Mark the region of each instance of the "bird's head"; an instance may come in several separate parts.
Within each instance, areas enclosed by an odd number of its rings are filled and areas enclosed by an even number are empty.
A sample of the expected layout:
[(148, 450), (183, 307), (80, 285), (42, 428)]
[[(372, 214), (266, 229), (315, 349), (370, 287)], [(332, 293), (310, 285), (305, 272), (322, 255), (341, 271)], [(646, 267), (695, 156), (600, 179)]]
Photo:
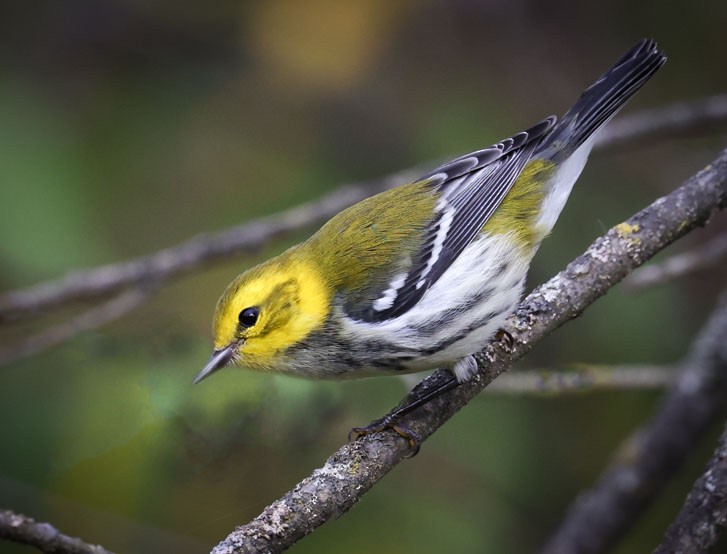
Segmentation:
[(222, 367), (233, 364), (259, 370), (274, 371), (282, 369), (287, 350), (302, 340), (314, 330), (322, 326), (330, 310), (331, 295), (328, 287), (314, 265), (302, 259), (291, 250), (238, 276), (228, 287), (217, 303), (213, 322), (214, 350), (208, 363), (195, 379), (195, 384)]

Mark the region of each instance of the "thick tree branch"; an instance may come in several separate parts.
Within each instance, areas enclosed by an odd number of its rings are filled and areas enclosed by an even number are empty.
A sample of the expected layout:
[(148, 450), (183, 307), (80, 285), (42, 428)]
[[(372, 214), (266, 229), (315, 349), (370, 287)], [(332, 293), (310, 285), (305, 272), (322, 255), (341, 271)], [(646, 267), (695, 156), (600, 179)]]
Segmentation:
[(682, 365), (683, 369), (651, 421), (631, 435), (622, 445), (617, 456), (593, 488), (579, 495), (564, 519), (543, 550), (545, 554), (596, 553), (605, 552), (630, 528), (645, 508), (679, 467), (695, 443), (709, 426), (716, 421), (727, 405), (727, 292), (724, 292), (716, 310), (698, 337)]
[(675, 378), (674, 368), (663, 366), (653, 366), (637, 365), (635, 366), (585, 366), (569, 371), (535, 370), (522, 370), (504, 374), (487, 388), (488, 393), (520, 395), (540, 395), (561, 397), (566, 394), (611, 390), (661, 389), (673, 382)]
[[(727, 426), (719, 441), (718, 447), (707, 465), (707, 470), (696, 482), (686, 500), (685, 504), (674, 522), (670, 525), (660, 546), (655, 550), (655, 554), (666, 554), (676, 552), (683, 554), (703, 553), (713, 546), (727, 525)], [(727, 367), (727, 353), (725, 351), (724, 366)]]
[(691, 273), (712, 267), (727, 258), (727, 233), (722, 233), (705, 244), (693, 249), (673, 256), (660, 263), (654, 263), (639, 269), (624, 280), (622, 287), (629, 291), (638, 291), (675, 280)]
[(29, 517), (6, 510), (0, 510), (0, 539), (4, 539), (33, 546), (45, 553), (72, 554), (113, 554), (101, 546), (84, 543), (81, 539), (68, 536), (63, 534), (50, 524), (37, 522)]
[[(515, 340), (512, 346), (495, 341), (476, 356), (479, 372), (472, 380), (436, 398), (404, 417), (402, 422), (424, 440), (513, 363), (527, 353), (538, 341), (564, 323), (574, 318), (636, 267), (642, 264), (660, 250), (694, 228), (707, 222), (715, 210), (723, 208), (727, 202), (727, 150), (713, 163), (666, 197), (661, 198), (625, 222), (618, 225), (597, 240), (562, 272), (530, 294), (521, 304), (517, 312), (508, 322), (507, 329)], [(408, 442), (394, 433), (387, 432), (366, 436), (343, 446), (320, 468), (249, 523), (236, 529), (212, 551), (217, 554), (265, 551), (280, 552), (327, 521), (345, 513), (379, 480), (410, 453)], [(441, 370), (426, 379), (410, 393), (405, 402), (449, 379), (449, 372)]]
[[(237, 255), (256, 251), (273, 239), (324, 221), (350, 205), (372, 194), (416, 178), (425, 169), (415, 168), (362, 184), (343, 186), (323, 198), (216, 234), (200, 235), (182, 243), (151, 254), (124, 262), (73, 272), (60, 279), (48, 281), (25, 289), (8, 292), (0, 296), (0, 324), (45, 314), (49, 309), (63, 306), (74, 301), (96, 299), (117, 294), (123, 289), (151, 283), (155, 285), (190, 272), (202, 266)], [(598, 148), (618, 148), (658, 137), (724, 126), (727, 121), (727, 96), (716, 96), (705, 99), (677, 104), (623, 117), (610, 124), (599, 136)]]

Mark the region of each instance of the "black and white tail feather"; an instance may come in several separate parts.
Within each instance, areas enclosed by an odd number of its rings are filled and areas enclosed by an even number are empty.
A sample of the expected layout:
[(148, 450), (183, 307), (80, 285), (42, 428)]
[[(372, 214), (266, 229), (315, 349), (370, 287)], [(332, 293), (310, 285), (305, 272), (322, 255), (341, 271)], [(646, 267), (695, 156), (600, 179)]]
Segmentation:
[(656, 42), (651, 39), (643, 39), (619, 59), (613, 67), (605, 73), (592, 85), (584, 91), (576, 103), (559, 121), (542, 145), (536, 156), (551, 160), (557, 163), (562, 161), (571, 155), (609, 121), (623, 106), (656, 72), (667, 60), (666, 56), (660, 51)]

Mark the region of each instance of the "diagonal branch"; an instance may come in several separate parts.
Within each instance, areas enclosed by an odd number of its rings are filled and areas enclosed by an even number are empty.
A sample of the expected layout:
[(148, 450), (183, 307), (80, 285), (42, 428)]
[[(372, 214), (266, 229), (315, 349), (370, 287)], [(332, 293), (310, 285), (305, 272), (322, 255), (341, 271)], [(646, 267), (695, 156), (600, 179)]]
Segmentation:
[[(0, 324), (43, 315), (50, 309), (60, 307), (79, 300), (92, 300), (117, 294), (123, 289), (151, 283), (158, 284), (183, 275), (204, 266), (239, 254), (255, 252), (273, 239), (324, 221), (350, 205), (372, 194), (413, 179), (425, 170), (415, 168), (366, 183), (343, 186), (318, 200), (214, 234), (199, 235), (179, 244), (154, 253), (127, 261), (74, 272), (60, 278), (19, 290), (8, 292), (0, 296)], [(690, 102), (680, 103), (623, 117), (610, 124), (599, 137), (597, 148), (619, 148), (659, 137), (724, 127), (727, 122), (727, 96), (723, 95)]]
[(58, 280), (53, 280), (21, 290), (8, 292), (0, 296), (0, 323), (21, 320), (45, 314), (44, 310), (55, 308), (80, 300), (96, 299), (116, 294), (126, 288), (159, 284), (165, 281), (188, 273), (202, 266), (242, 253), (254, 253), (272, 240), (308, 226), (328, 219), (343, 209), (377, 192), (394, 186), (414, 177), (409, 169), (366, 184), (345, 185), (320, 199), (210, 235), (199, 235), (179, 244), (154, 253), (127, 261), (73, 272)]
[(665, 554), (676, 552), (685, 554), (705, 552), (715, 544), (720, 535), (727, 526), (727, 426), (719, 441), (717, 449), (708, 463), (706, 472), (696, 481), (681, 511), (674, 522), (669, 527), (661, 544), (653, 553), (657, 554)]
[(727, 291), (722, 296), (716, 310), (695, 341), (690, 352), (682, 364), (683, 370), (669, 390), (661, 405), (649, 423), (632, 434), (621, 446), (619, 453), (594, 486), (579, 496), (569, 510), (564, 520), (543, 549), (543, 553), (598, 553), (607, 551), (632, 525), (643, 510), (656, 496), (670, 477), (674, 474), (696, 442), (724, 410), (727, 401)]
[[(404, 417), (402, 423), (424, 440), (498, 376), (509, 369), (512, 363), (526, 354), (537, 342), (560, 326), (578, 315), (636, 267), (697, 226), (706, 224), (713, 212), (727, 205), (727, 149), (713, 163), (666, 197), (661, 198), (625, 222), (618, 225), (599, 238), (563, 271), (531, 293), (521, 304), (516, 314), (509, 319), (507, 330), (515, 340), (511, 347), (499, 341), (492, 343), (476, 356), (479, 372), (472, 380), (436, 398)], [(394, 433), (387, 432), (366, 436), (343, 446), (328, 459), (323, 467), (318, 469), (247, 524), (237, 528), (212, 551), (217, 554), (227, 554), (256, 551), (281, 552), (325, 522), (346, 512), (377, 482), (410, 453), (408, 442)], [(412, 391), (406, 401), (450, 379), (448, 372), (441, 370), (426, 379)]]
[(113, 554), (101, 546), (88, 544), (77, 538), (65, 535), (48, 523), (37, 522), (31, 518), (8, 510), (0, 510), (0, 538), (36, 547), (43, 552), (63, 554)]

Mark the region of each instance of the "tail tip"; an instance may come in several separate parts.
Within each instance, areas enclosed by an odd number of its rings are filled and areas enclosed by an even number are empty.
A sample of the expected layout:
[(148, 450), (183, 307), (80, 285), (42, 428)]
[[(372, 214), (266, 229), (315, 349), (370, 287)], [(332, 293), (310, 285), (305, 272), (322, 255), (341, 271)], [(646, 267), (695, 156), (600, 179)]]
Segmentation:
[(656, 40), (652, 38), (643, 38), (628, 52), (624, 55), (617, 65), (620, 65), (625, 62), (632, 59), (645, 57), (654, 59), (655, 60), (659, 60), (661, 66), (667, 61), (667, 57), (664, 52), (659, 46)]

